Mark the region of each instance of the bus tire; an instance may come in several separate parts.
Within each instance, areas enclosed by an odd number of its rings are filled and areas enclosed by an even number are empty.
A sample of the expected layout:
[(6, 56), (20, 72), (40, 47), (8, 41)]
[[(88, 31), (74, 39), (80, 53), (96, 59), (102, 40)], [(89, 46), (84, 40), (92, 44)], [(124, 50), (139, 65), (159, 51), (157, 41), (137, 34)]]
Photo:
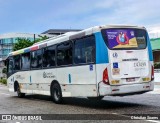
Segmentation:
[(52, 93), (51, 94), (53, 101), (57, 104), (61, 104), (62, 102), (62, 93), (60, 85), (58, 83), (54, 83), (52, 86), (51, 91)]
[(25, 93), (21, 93), (21, 92), (19, 84), (17, 86), (17, 95), (20, 99), (21, 98), (25, 97)]
[(86, 97), (90, 100), (97, 101), (99, 100), (102, 100), (104, 96), (100, 96), (98, 97)]

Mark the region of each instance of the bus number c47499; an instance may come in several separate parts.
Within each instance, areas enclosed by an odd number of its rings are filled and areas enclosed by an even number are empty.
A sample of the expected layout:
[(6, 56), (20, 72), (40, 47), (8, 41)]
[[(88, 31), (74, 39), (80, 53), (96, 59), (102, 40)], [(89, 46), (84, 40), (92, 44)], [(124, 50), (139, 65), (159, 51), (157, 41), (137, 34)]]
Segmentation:
[(145, 67), (146, 66), (146, 62), (136, 62), (135, 64), (134, 62), (134, 67)]

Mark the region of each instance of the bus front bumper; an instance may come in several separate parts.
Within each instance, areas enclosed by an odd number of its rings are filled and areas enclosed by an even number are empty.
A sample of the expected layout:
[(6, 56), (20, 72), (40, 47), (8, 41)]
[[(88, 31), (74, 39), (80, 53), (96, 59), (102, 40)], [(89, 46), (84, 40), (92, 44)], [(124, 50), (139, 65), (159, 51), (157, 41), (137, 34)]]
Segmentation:
[(145, 83), (134, 84), (122, 85), (106, 85), (102, 83), (99, 86), (99, 96), (123, 96), (130, 95), (139, 94), (150, 91), (154, 90), (154, 82), (147, 82)]

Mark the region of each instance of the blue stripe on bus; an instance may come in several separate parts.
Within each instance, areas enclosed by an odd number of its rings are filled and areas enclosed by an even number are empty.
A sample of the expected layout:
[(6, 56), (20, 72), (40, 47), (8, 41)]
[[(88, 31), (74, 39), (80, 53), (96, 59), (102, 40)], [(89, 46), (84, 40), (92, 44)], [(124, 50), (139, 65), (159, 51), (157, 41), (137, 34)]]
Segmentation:
[(30, 49), (28, 48), (24, 50), (24, 53), (30, 52)]
[(152, 49), (149, 37), (148, 32), (147, 34), (147, 41), (148, 47), (149, 59), (151, 61), (153, 61), (153, 58)]
[(30, 78), (30, 84), (32, 82), (31, 79), (31, 75)]
[(68, 75), (69, 83), (71, 83), (71, 74)]
[(96, 64), (105, 63), (109, 63), (108, 54), (108, 50), (103, 38), (101, 32), (97, 32), (96, 34), (95, 32), (96, 44)]

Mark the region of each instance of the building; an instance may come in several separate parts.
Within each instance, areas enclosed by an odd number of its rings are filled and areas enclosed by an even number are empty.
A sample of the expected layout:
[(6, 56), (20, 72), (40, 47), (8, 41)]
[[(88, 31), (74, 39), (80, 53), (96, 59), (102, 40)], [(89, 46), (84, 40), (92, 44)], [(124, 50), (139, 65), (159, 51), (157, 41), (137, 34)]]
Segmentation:
[(149, 32), (150, 39), (152, 47), (154, 62), (155, 63), (160, 63), (160, 30), (153, 30)]
[(154, 74), (155, 78), (154, 81), (156, 82), (160, 82), (160, 30), (151, 30), (153, 31), (149, 32), (150, 39), (152, 47), (153, 54), (154, 64), (154, 70), (155, 68)]
[(153, 38), (155, 39), (151, 39), (151, 42), (153, 54), (154, 62), (156, 63), (160, 63), (160, 38)]

